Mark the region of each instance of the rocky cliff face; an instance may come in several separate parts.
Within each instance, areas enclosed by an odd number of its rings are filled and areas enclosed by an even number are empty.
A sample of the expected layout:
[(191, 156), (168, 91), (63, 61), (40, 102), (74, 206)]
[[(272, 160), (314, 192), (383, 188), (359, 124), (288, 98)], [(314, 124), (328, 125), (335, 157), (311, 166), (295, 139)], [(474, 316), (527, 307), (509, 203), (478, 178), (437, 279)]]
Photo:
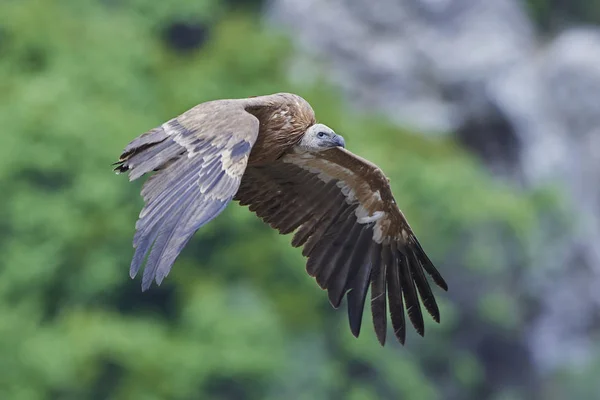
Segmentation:
[[(267, 10), (270, 20), (293, 33), (301, 50), (298, 63), (317, 60), (331, 81), (339, 86), (352, 106), (384, 113), (400, 124), (411, 126), (425, 133), (452, 134), (479, 157), (499, 179), (511, 181), (525, 190), (547, 184), (557, 185), (565, 197), (576, 228), (570, 233), (555, 232), (556, 241), (540, 248), (526, 282), (515, 295), (532, 298), (536, 309), (514, 346), (506, 348), (518, 360), (525, 351), (533, 374), (541, 375), (560, 366), (584, 363), (594, 353), (589, 338), (600, 331), (600, 127), (600, 30), (592, 27), (569, 29), (549, 39), (541, 40), (520, 3), (515, 0), (377, 0), (273, 0)], [(301, 79), (311, 78), (305, 67)], [(487, 364), (494, 369), (492, 356)], [(513, 379), (527, 379), (525, 374)]]

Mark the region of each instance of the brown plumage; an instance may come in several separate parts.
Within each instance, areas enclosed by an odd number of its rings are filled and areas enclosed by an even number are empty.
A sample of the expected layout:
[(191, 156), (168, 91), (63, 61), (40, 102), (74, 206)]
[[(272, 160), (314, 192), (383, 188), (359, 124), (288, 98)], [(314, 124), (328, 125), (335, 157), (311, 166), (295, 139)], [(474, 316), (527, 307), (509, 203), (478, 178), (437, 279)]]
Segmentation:
[(351, 332), (358, 338), (367, 291), (371, 287), (371, 308), (376, 335), (382, 346), (386, 340), (388, 306), (395, 337), (404, 344), (406, 331), (404, 310), (418, 333), (424, 335), (424, 325), (419, 298), (434, 320), (439, 322), (439, 310), (425, 274), (429, 274), (437, 285), (447, 291), (446, 283), (424, 252), (392, 195), (387, 178), (377, 166), (345, 150), (343, 138), (324, 125), (316, 123), (313, 110), (305, 100), (294, 94), (281, 93), (244, 99), (220, 100), (203, 103), (135, 139), (126, 147), (114, 169), (118, 172), (129, 172), (130, 181), (152, 171), (157, 171), (145, 184), (142, 190), (145, 205), (136, 224), (134, 240), (135, 253), (131, 264), (130, 275), (135, 276), (147, 257), (142, 282), (143, 291), (148, 289), (154, 279), (159, 285), (170, 270), (176, 258), (197, 229), (217, 216), (232, 199), (246, 206), (281, 234), (294, 233), (291, 245), (302, 248), (302, 254), (307, 257), (307, 271), (328, 294), (331, 303), (336, 309), (346, 294)]

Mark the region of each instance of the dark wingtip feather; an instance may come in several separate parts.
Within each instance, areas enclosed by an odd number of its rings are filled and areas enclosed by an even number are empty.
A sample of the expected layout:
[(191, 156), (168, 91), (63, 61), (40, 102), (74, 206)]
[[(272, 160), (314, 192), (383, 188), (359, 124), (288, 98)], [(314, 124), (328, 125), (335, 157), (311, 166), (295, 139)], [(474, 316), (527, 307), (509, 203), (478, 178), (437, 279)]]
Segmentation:
[(120, 174), (128, 171), (129, 169), (129, 167), (125, 165), (125, 161), (117, 161), (119, 162), (112, 163), (111, 166), (115, 166), (113, 169), (113, 170), (116, 174)]
[[(424, 320), (419, 306), (407, 307), (407, 313), (412, 324), (416, 332), (423, 338), (425, 333)], [(419, 311), (412, 311), (416, 308)]]
[(416, 287), (411, 274), (411, 259), (397, 249), (395, 249), (396, 253), (395, 255), (398, 259), (400, 283), (408, 316), (412, 324), (419, 335), (424, 336), (424, 322)]
[[(362, 322), (363, 311), (364, 303), (364, 297), (367, 295), (365, 290), (364, 295), (360, 293), (357, 293), (356, 289), (352, 289), (347, 296), (347, 303), (348, 319), (351, 332), (354, 337), (358, 338), (360, 333)], [(358, 307), (357, 304), (361, 300), (356, 298), (356, 296), (362, 297), (362, 307)]]
[(353, 324), (351, 321), (350, 326), (350, 328), (352, 335), (356, 338), (360, 337), (359, 336), (362, 322), (361, 318), (358, 323)]
[(431, 277), (438, 287), (439, 287), (445, 291), (448, 291), (448, 286), (446, 282), (439, 272), (435, 267), (423, 249), (419, 242), (415, 236), (413, 236), (412, 244), (414, 245), (413, 249), (420, 260), (422, 265), (425, 270)]
[(386, 301), (385, 266), (381, 261), (381, 249), (379, 245), (372, 253), (372, 266), (373, 264), (371, 287), (371, 309), (374, 328), (379, 343), (383, 346), (385, 346), (387, 326), (387, 318)]
[(394, 334), (400, 344), (403, 346), (405, 345), (406, 335), (406, 327), (404, 326), (396, 329), (394, 329)]
[[(356, 223), (354, 219), (348, 220), (352, 226), (344, 242), (339, 250), (338, 256), (331, 263), (335, 263), (330, 277), (327, 283), (328, 297), (331, 304), (336, 310), (340, 306), (342, 299), (349, 289), (348, 285), (348, 281), (352, 272), (352, 266), (357, 264), (357, 258), (356, 253), (358, 252), (363, 255), (371, 238), (371, 232), (364, 230), (362, 226)], [(336, 235), (343, 235), (343, 233), (348, 231), (348, 226), (344, 225)]]
[(341, 299), (343, 298), (343, 294), (345, 294), (345, 292), (343, 292), (342, 297), (339, 297), (330, 290), (328, 290), (328, 299), (332, 308), (337, 309), (340, 307), (341, 303)]
[(447, 292), (448, 290), (448, 286), (444, 279), (442, 277), (440, 281), (435, 281), (436, 284), (442, 289)]
[(347, 295), (347, 303), (349, 324), (352, 333), (355, 337), (359, 336), (362, 323), (362, 319), (364, 311), (364, 305), (369, 287), (372, 265), (373, 242), (370, 242), (368, 248), (365, 252), (363, 261), (350, 280), (348, 287), (350, 290)]
[(435, 321), (439, 323), (440, 321), (440, 316), (439, 309), (433, 294), (431, 288), (423, 271), (423, 266), (422, 259), (419, 259), (414, 249), (408, 247), (406, 251), (405, 257), (409, 258), (408, 266), (410, 270), (410, 274), (415, 284), (421, 299), (425, 308)]
[(399, 257), (389, 251), (389, 246), (388, 249), (385, 253), (385, 261), (388, 266), (387, 273), (388, 297), (392, 326), (394, 330), (394, 334), (399, 342), (403, 345), (405, 344), (406, 334), (406, 325), (404, 311), (402, 288), (400, 281), (400, 262)]
[(436, 323), (440, 323), (440, 313), (439, 308), (436, 302), (434, 296), (430, 297), (432, 298), (424, 299), (422, 297), (423, 303), (426, 309)]
[(405, 326), (399, 328), (394, 330), (394, 334), (400, 344), (403, 346), (405, 345), (406, 335), (406, 330)]

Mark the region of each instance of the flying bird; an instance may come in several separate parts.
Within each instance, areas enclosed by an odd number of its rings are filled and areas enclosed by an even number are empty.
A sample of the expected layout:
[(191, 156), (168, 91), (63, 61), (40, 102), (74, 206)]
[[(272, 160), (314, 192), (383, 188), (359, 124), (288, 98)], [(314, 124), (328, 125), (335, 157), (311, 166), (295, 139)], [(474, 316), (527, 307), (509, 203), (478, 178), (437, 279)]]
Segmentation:
[(333, 307), (338, 308), (346, 294), (349, 324), (353, 336), (359, 337), (365, 300), (370, 286), (373, 325), (378, 341), (384, 346), (386, 338), (388, 308), (395, 337), (404, 345), (406, 332), (405, 311), (416, 331), (423, 336), (424, 322), (419, 300), (437, 323), (440, 319), (439, 310), (425, 273), (442, 289), (447, 290), (447, 284), (427, 256), (393, 197), (387, 177), (377, 166), (345, 149), (345, 139), (330, 128), (316, 121), (314, 111), (307, 101), (295, 94), (279, 93), (251, 98), (218, 100), (202, 103), (136, 138), (126, 146), (114, 168), (117, 173), (128, 172), (130, 181), (153, 172), (140, 191), (145, 203), (137, 222), (133, 243), (135, 250), (129, 274), (133, 279), (145, 262), (141, 290), (148, 290), (153, 280), (160, 285), (184, 247), (198, 229), (219, 215), (232, 199), (247, 207), (281, 234), (294, 233), (291, 246), (302, 247), (302, 254), (307, 257), (306, 270), (327, 293)]

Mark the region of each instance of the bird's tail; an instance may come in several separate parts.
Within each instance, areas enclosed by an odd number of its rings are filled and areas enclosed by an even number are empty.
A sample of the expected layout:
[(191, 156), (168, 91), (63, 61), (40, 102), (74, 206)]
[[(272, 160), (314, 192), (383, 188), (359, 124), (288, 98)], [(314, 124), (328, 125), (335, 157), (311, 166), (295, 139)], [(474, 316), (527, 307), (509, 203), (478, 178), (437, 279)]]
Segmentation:
[(185, 153), (185, 149), (169, 138), (162, 126), (160, 126), (141, 135), (128, 144), (119, 158), (119, 161), (113, 164), (114, 170), (117, 174), (129, 172), (129, 179), (134, 180), (151, 171), (156, 171), (161, 169), (180, 156)]

